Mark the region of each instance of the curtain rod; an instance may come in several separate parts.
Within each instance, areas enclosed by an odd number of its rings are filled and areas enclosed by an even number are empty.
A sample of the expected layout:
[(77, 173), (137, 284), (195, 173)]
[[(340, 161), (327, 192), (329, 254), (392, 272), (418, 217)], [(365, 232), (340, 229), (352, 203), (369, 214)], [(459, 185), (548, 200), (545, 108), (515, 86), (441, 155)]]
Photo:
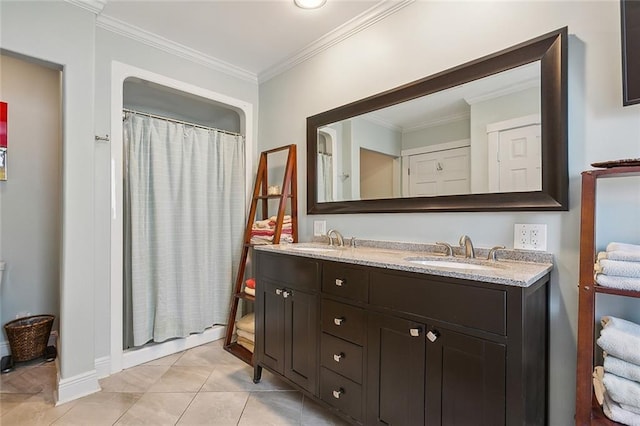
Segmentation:
[(212, 127), (209, 127), (188, 122), (171, 118), (153, 114), (145, 112), (142, 112), (126, 108), (122, 108), (124, 113), (130, 113), (149, 117), (186, 125), (198, 128), (207, 130), (211, 130), (235, 136), (239, 136), (244, 137), (242, 134)]

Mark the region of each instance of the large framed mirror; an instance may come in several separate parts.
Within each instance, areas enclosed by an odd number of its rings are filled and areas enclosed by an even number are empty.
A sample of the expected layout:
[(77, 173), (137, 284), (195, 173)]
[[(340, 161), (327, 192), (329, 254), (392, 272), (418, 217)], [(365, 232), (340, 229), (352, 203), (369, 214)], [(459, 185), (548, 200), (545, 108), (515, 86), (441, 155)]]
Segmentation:
[(493, 211), (541, 211), (568, 210), (567, 97), (567, 31), (566, 27), (493, 54), (384, 92), (307, 118), (307, 210), (309, 214), (396, 212)]

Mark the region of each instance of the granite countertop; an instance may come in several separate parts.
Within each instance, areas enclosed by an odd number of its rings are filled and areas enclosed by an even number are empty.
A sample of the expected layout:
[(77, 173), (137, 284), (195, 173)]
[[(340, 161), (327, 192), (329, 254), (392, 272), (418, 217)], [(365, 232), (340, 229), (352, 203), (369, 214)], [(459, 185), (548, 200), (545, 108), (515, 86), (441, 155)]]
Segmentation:
[[(254, 246), (259, 250), (311, 258), (355, 264), (448, 277), (523, 287), (528, 287), (553, 269), (553, 255), (549, 253), (508, 249), (498, 250), (496, 261), (486, 260), (489, 249), (476, 248), (476, 259), (464, 259), (458, 247), (454, 247), (454, 257), (444, 255), (442, 246), (432, 244), (404, 243), (362, 240), (358, 240), (356, 247), (330, 247), (325, 243), (302, 243)], [(426, 264), (411, 262), (411, 259), (428, 263)]]

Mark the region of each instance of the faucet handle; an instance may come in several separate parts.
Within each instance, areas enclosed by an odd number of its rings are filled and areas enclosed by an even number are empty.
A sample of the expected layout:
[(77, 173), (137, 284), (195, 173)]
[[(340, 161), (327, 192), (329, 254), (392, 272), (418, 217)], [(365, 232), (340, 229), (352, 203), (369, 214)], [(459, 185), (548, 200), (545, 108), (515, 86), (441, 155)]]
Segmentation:
[(445, 247), (447, 256), (453, 256), (453, 248), (449, 243), (443, 242), (436, 242), (436, 245), (440, 245)]
[(505, 246), (495, 246), (491, 248), (488, 253), (487, 260), (491, 260), (496, 261), (496, 252), (499, 250), (505, 249)]

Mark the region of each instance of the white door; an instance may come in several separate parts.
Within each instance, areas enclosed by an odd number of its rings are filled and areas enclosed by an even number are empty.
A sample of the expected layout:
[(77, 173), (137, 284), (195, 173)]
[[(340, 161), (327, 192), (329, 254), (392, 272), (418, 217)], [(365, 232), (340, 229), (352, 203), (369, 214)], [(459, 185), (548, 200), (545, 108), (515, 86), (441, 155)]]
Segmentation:
[(409, 156), (409, 196), (434, 196), (445, 195), (468, 194), (470, 190), (470, 170), (469, 163), (470, 147), (459, 148), (414, 155)]
[(519, 128), (500, 131), (498, 137), (499, 192), (538, 191), (542, 190), (541, 163), (541, 126), (537, 124)]

